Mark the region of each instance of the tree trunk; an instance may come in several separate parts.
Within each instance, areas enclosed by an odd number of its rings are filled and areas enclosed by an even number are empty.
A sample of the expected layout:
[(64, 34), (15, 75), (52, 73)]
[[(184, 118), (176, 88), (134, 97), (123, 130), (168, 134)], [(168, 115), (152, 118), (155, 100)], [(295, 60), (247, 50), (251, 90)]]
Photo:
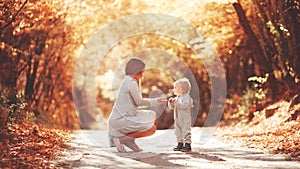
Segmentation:
[(259, 44), (259, 42), (251, 28), (249, 23), (245, 15), (245, 13), (240, 4), (238, 3), (233, 3), (233, 5), (237, 13), (240, 23), (241, 24), (248, 39), (249, 44), (252, 49), (254, 53), (253, 60), (257, 63), (261, 65), (260, 68), (261, 71), (265, 73), (267, 72), (271, 72), (272, 71), (272, 67), (270, 63), (267, 61), (264, 53)]
[[(38, 67), (39, 62), (38, 60), (34, 60), (33, 68), (31, 71), (31, 65), (27, 73), (27, 80), (25, 90), (25, 95), (30, 99), (34, 98), (33, 97), (32, 94), (33, 96), (34, 88), (34, 84), (36, 77), (36, 75)], [(32, 74), (31, 72), (32, 70)]]
[[(300, 24), (300, 20), (298, 12), (299, 8), (299, 2), (297, 7), (296, 1), (295, 1), (290, 0), (286, 2), (286, 9), (289, 16), (289, 21), (290, 19), (289, 25), (291, 34), (292, 34), (291, 36), (295, 37), (292, 44), (293, 49), (294, 50), (289, 53), (291, 53), (292, 61), (291, 61), (295, 70), (296, 74), (296, 78), (297, 76), (300, 80)], [(298, 11), (297, 9), (298, 7)]]

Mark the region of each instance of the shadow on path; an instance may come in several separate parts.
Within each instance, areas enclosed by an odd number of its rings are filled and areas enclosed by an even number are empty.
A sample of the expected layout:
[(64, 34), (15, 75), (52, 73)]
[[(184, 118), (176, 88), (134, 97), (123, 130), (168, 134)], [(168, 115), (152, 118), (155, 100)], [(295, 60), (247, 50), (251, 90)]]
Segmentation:
[(119, 156), (128, 158), (141, 162), (145, 163), (158, 167), (166, 167), (179, 168), (184, 166), (177, 164), (170, 162), (170, 158), (168, 154), (160, 154), (149, 152), (144, 152), (132, 153), (128, 152), (130, 153), (125, 153), (119, 154)]
[(281, 154), (275, 154), (269, 155), (271, 154), (266, 154), (266, 152), (256, 150), (238, 149), (217, 148), (212, 148), (208, 149), (199, 148), (195, 150), (198, 152), (201, 152), (205, 154), (210, 154), (218, 156), (223, 156), (221, 157), (227, 158), (243, 160), (268, 161), (299, 161), (299, 159), (297, 158), (293, 158), (289, 155)]
[[(191, 152), (183, 152), (173, 151), (172, 147), (176, 144), (176, 141), (173, 134), (174, 130), (170, 130), (166, 131), (158, 131), (156, 136), (137, 140), (137, 144), (141, 146), (144, 150), (143, 152), (137, 152), (129, 151), (125, 153), (118, 153), (115, 147), (112, 148), (108, 146), (107, 131), (79, 131), (73, 134), (73, 138), (62, 151), (62, 155), (53, 163), (54, 167), (61, 168), (90, 168), (97, 168), (113, 169), (118, 168), (122, 169), (161, 168), (167, 169), (172, 168), (197, 168), (206, 169), (223, 168), (234, 169), (239, 168), (248, 169), (259, 168), (276, 169), (281, 168), (283, 169), (300, 168), (300, 163), (299, 159), (294, 159), (287, 155), (281, 154), (270, 154), (264, 151), (244, 148), (237, 145), (233, 145), (225, 144), (213, 138), (204, 144), (197, 143), (196, 141), (192, 143), (193, 151)], [(194, 130), (194, 136), (197, 136), (201, 130)]]

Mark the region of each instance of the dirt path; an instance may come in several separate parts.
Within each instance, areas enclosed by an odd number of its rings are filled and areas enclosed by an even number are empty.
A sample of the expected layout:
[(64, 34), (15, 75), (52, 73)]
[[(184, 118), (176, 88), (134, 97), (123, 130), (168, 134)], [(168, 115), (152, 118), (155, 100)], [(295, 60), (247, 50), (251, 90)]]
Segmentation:
[[(63, 150), (63, 155), (54, 165), (63, 168), (109, 168), (113, 169), (118, 168), (198, 168), (208, 169), (221, 168), (261, 168), (276, 169), (281, 168), (283, 169), (300, 168), (300, 162), (287, 155), (281, 155), (269, 154), (263, 151), (243, 148), (237, 145), (232, 145), (226, 144), (212, 137), (205, 135), (202, 128), (193, 128), (192, 133), (193, 146), (193, 151), (188, 153), (178, 152), (174, 152), (172, 149), (176, 143), (173, 129), (165, 130), (158, 130), (154, 136), (136, 140), (137, 144), (145, 151), (136, 153), (128, 150), (128, 153), (118, 153), (115, 148), (108, 147), (107, 131), (83, 130), (77, 131), (72, 134), (72, 141), (69, 142), (70, 147)], [(204, 136), (201, 143), (199, 139), (201, 134)]]

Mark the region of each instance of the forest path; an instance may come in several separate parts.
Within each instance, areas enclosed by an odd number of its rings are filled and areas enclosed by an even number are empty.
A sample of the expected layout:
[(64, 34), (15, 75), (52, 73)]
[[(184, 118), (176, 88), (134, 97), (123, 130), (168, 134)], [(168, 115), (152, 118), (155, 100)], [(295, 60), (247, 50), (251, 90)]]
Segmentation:
[[(233, 168), (244, 168), (242, 169), (254, 168), (283, 169), (300, 168), (300, 161), (293, 160), (289, 155), (277, 154), (270, 154), (264, 151), (243, 148), (238, 145), (233, 145), (227, 144), (213, 137), (210, 137), (209, 134), (205, 135), (206, 131), (205, 129), (196, 127), (192, 129), (193, 151), (188, 153), (176, 152), (172, 150), (176, 143), (173, 129), (163, 130), (159, 130), (152, 136), (145, 138), (137, 139), (136, 142), (145, 151), (139, 152), (127, 151), (127, 153), (118, 153), (115, 147), (109, 147), (108, 140), (107, 131), (93, 130), (79, 130), (72, 133), (72, 140), (68, 143), (69, 147), (63, 150), (63, 155), (56, 161), (54, 165), (64, 168), (109, 168), (113, 169), (118, 168), (181, 168), (203, 168), (207, 169), (222, 168), (230, 169)], [(200, 142), (199, 137), (206, 141)]]

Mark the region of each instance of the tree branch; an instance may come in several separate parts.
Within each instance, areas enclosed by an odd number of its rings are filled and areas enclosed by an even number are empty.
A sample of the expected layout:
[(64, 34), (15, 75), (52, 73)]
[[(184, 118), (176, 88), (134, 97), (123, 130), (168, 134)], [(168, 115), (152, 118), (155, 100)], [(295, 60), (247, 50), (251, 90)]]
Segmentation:
[(28, 1), (29, 0), (25, 0), (25, 1), (22, 5), (20, 9), (14, 14), (11, 20), (12, 21), (10, 21), (0, 28), (0, 30), (2, 30), (6, 28), (8, 26), (14, 21), (17, 16), (25, 6)]

